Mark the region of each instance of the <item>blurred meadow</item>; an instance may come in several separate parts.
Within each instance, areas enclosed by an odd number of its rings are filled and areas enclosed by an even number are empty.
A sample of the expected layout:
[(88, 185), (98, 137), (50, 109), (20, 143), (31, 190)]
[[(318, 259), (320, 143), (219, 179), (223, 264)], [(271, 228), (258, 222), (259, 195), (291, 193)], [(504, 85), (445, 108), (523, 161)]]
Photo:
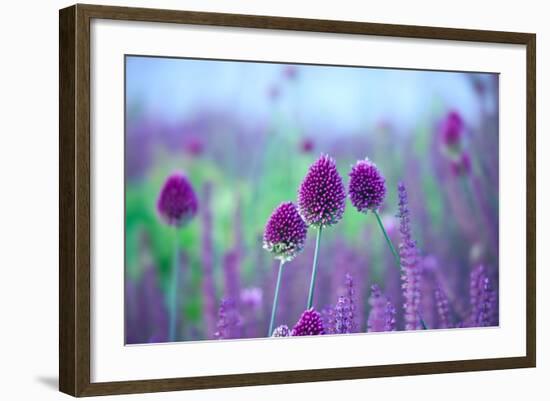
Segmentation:
[[(418, 313), (425, 329), (490, 326), (498, 325), (498, 219), (499, 215), (498, 74), (407, 70), (126, 56), (125, 200), (126, 204), (125, 311), (125, 344), (263, 337), (267, 336), (279, 263), (263, 246), (264, 227), (273, 210), (284, 201), (296, 202), (298, 188), (313, 163), (324, 153), (334, 160), (347, 190), (351, 166), (365, 157), (374, 162), (385, 179), (387, 194), (378, 212), (389, 237), (398, 249), (400, 242), (398, 182), (406, 185), (411, 232), (418, 251)], [(352, 332), (375, 331), (377, 317), (392, 320), (385, 330), (404, 330), (407, 299), (399, 269), (372, 212), (359, 213), (348, 200), (342, 220), (324, 230), (320, 248), (314, 305), (324, 321), (326, 335), (345, 333), (332, 326), (339, 297), (349, 296), (353, 306), (348, 312), (354, 321)], [(316, 233), (310, 226), (304, 250), (284, 266), (275, 325), (294, 326), (306, 308)], [(176, 230), (160, 218), (156, 202), (167, 178), (176, 171), (185, 174), (196, 194), (198, 209), (188, 223)], [(380, 300), (394, 312), (375, 312)], [(176, 301), (176, 317), (171, 317), (169, 304)], [(175, 335), (169, 335), (170, 319), (175, 319)], [(170, 298), (171, 287), (177, 289), (175, 301)]]

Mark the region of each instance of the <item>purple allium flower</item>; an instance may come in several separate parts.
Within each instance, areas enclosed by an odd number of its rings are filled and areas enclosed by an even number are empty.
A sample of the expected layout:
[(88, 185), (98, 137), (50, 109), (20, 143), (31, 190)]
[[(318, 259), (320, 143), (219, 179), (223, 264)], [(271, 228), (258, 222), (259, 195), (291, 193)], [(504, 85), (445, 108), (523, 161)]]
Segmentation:
[(371, 308), (368, 319), (367, 326), (367, 332), (376, 332), (393, 331), (396, 329), (395, 308), (392, 303), (388, 301), (386, 297), (382, 293), (378, 285), (374, 284), (371, 288), (371, 294), (369, 301)]
[(335, 225), (342, 217), (344, 212), (346, 196), (345, 189), (342, 179), (337, 170), (335, 162), (327, 155), (322, 155), (319, 159), (310, 166), (309, 170), (301, 184), (298, 193), (298, 206), (300, 214), (308, 225), (312, 225), (316, 227)]
[(322, 318), (320, 313), (313, 308), (311, 308), (303, 312), (300, 318), (292, 330), (291, 335), (294, 336), (299, 336), (320, 335), (325, 334), (325, 332)]
[(157, 211), (165, 223), (173, 226), (180, 227), (184, 225), (196, 215), (198, 208), (198, 201), (194, 190), (188, 178), (183, 173), (174, 173), (167, 178), (160, 192), (157, 202)]
[(213, 335), (218, 339), (229, 339), (238, 337), (237, 330), (241, 323), (241, 319), (236, 308), (234, 301), (230, 299), (223, 299), (220, 304), (218, 315), (217, 332)]
[(439, 131), (442, 143), (446, 146), (450, 148), (455, 148), (459, 147), (464, 127), (464, 123), (462, 118), (460, 114), (456, 111), (450, 111), (443, 119), (440, 124)]
[(263, 247), (270, 252), (275, 255), (275, 258), (285, 261), (291, 261), (303, 248), (305, 243), (307, 232), (307, 227), (293, 202), (283, 202), (274, 211), (270, 217), (264, 229), (263, 243)]
[(374, 163), (367, 158), (363, 160), (359, 160), (352, 168), (349, 174), (350, 179), (349, 184), (349, 195), (352, 205), (360, 212), (365, 212), (369, 210), (377, 210), (381, 205), (384, 200), (386, 193), (385, 179), (380, 172)]
[(282, 325), (275, 328), (272, 334), (272, 337), (287, 337), (291, 336), (291, 332), (287, 325)]
[(402, 288), (405, 301), (404, 306), (405, 330), (416, 330), (422, 328), (419, 312), (420, 298), (420, 289), (421, 267), (418, 249), (415, 242), (412, 238), (411, 234), (407, 192), (403, 183), (399, 183), (398, 187), (399, 205), (399, 212), (401, 241), (399, 247), (400, 262), (402, 271)]
[(435, 290), (434, 295), (439, 319), (439, 323), (438, 328), (448, 328), (452, 327), (450, 321), (449, 302), (447, 297), (443, 290), (438, 286)]

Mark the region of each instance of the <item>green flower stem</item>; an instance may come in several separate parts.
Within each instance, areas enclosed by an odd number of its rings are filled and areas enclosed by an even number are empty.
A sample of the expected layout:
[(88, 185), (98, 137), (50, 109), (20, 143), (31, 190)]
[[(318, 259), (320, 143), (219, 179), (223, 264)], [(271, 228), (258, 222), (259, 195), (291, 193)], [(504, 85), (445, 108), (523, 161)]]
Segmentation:
[(396, 262), (399, 269), (401, 269), (401, 267), (400, 258), (389, 237), (384, 227), (380, 217), (377, 211), (373, 210), (373, 214), (374, 214), (377, 220), (379, 226), (391, 251), (394, 257)]
[(169, 304), (169, 341), (172, 342), (176, 341), (176, 332), (177, 318), (178, 304), (177, 299), (178, 291), (179, 272), (180, 268), (179, 263), (179, 249), (178, 236), (179, 232), (176, 226), (174, 237), (174, 260), (172, 269), (171, 274), (170, 289)]
[(312, 272), (308, 298), (307, 307), (306, 309), (310, 309), (312, 307), (313, 301), (315, 283), (317, 271), (318, 257), (319, 250), (322, 230), (322, 226), (319, 226), (317, 233), (315, 250), (313, 262)]
[(284, 265), (285, 261), (281, 259), (279, 266), (278, 274), (276, 284), (272, 309), (270, 323), (269, 327), (268, 336), (269, 337), (272, 335), (274, 327), (273, 328), (276, 314), (280, 286), (282, 275)]

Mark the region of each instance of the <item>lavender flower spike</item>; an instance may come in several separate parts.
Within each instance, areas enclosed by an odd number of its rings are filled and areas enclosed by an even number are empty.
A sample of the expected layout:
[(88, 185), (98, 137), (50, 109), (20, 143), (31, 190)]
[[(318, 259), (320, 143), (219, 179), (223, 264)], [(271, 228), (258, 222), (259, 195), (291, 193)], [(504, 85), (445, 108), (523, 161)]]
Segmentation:
[(398, 187), (399, 205), (399, 213), (401, 242), (399, 248), (400, 263), (402, 272), (402, 285), (405, 302), (404, 306), (405, 330), (414, 330), (421, 329), (423, 325), (421, 321), (419, 309), (420, 301), (420, 270), (421, 268), (418, 251), (415, 241), (412, 238), (411, 234), (407, 192), (403, 183), (399, 183)]
[(283, 267), (286, 262), (294, 259), (303, 248), (305, 243), (307, 232), (307, 227), (300, 215), (295, 205), (291, 202), (286, 202), (279, 205), (274, 211), (270, 217), (265, 227), (263, 239), (264, 248), (273, 254), (280, 262), (275, 290), (271, 316), (268, 332), (268, 337), (272, 334), (275, 319)]
[(307, 232), (307, 226), (301, 217), (295, 205), (291, 202), (286, 202), (280, 204), (274, 211), (268, 221), (264, 229), (263, 244), (264, 249), (273, 254), (275, 258), (286, 262), (294, 259), (303, 248), (305, 243)]
[(188, 178), (182, 173), (177, 172), (169, 176), (164, 183), (159, 195), (157, 202), (157, 210), (160, 216), (165, 223), (172, 226), (179, 227), (184, 225), (196, 215), (198, 208), (198, 203), (196, 194)]
[(355, 290), (353, 286), (353, 281), (352, 276), (348, 273), (345, 277), (346, 294), (339, 297), (336, 305), (332, 314), (333, 326), (333, 330), (335, 334), (346, 334), (354, 332), (356, 326), (355, 317), (355, 302), (354, 298)]
[(368, 332), (376, 332), (395, 331), (396, 327), (395, 309), (392, 303), (388, 301), (386, 297), (382, 293), (378, 285), (374, 284), (371, 288), (371, 294), (369, 301), (371, 308), (368, 319)]
[(236, 332), (241, 320), (235, 305), (235, 302), (231, 299), (223, 299), (220, 304), (218, 315), (217, 332), (213, 335), (218, 339), (227, 339), (236, 338)]
[(350, 179), (349, 184), (349, 195), (352, 205), (360, 212), (364, 213), (370, 210), (375, 211), (379, 209), (385, 199), (386, 193), (386, 188), (385, 179), (380, 172), (374, 163), (367, 158), (363, 160), (359, 160), (352, 168), (349, 174)]
[(291, 335), (296, 336), (322, 335), (326, 333), (325, 332), (323, 322), (320, 313), (315, 310), (316, 309), (311, 308), (303, 312), (300, 318), (292, 330)]
[(346, 197), (345, 188), (342, 179), (337, 170), (335, 162), (327, 155), (322, 155), (319, 159), (310, 166), (309, 170), (301, 184), (298, 193), (298, 208), (301, 215), (307, 224), (316, 227), (323, 227), (336, 224), (342, 218), (345, 208), (345, 203)]

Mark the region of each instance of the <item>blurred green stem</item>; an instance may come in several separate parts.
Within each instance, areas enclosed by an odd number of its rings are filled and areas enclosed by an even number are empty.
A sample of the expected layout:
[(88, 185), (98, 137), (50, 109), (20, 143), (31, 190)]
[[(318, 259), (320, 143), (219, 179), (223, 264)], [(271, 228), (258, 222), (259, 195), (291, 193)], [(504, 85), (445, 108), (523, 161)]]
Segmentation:
[(173, 343), (176, 339), (176, 332), (177, 318), (178, 304), (177, 300), (179, 276), (179, 247), (178, 238), (179, 231), (176, 226), (174, 233), (174, 260), (171, 273), (170, 287), (169, 310), (169, 341)]
[(322, 230), (322, 226), (319, 226), (317, 233), (315, 250), (313, 262), (312, 272), (308, 298), (307, 307), (306, 309), (310, 309), (312, 307), (313, 301), (315, 283), (317, 271), (318, 257), (319, 250)]
[(394, 257), (397, 264), (399, 270), (401, 267), (400, 258), (389, 237), (384, 227), (381, 219), (377, 211), (373, 210), (373, 214), (374, 214), (377, 220), (379, 226), (391, 251)]
[(276, 284), (272, 309), (270, 322), (268, 336), (269, 338), (273, 333), (273, 329), (276, 313), (278, 301), (279, 292), (283, 269), (285, 261), (281, 259), (279, 266), (278, 274)]

